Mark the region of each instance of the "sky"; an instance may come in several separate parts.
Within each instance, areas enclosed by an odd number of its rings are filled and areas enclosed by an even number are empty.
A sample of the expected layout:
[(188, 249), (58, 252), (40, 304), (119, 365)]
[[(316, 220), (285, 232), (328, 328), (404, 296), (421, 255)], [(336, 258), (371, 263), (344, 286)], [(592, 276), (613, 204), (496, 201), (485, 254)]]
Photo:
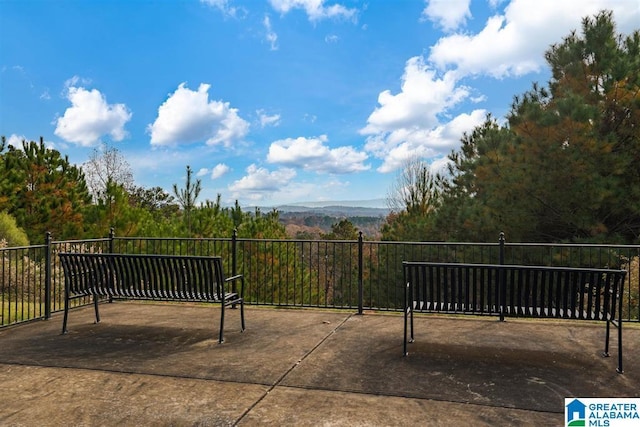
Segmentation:
[(407, 158), (417, 156), (429, 162), (435, 171), (442, 167), (449, 152), (459, 149), (461, 136), (483, 122), (488, 112), (503, 121), (514, 96), (529, 90), (534, 82), (546, 85), (550, 77), (543, 52), (581, 26), (581, 19), (604, 9), (612, 10), (618, 33), (629, 34), (640, 27), (640, 0), (145, 0), (0, 0), (0, 134), (17, 147), (23, 139), (38, 140), (68, 156), (71, 162), (80, 166), (99, 149), (115, 147), (130, 165), (136, 184), (147, 188), (159, 186), (171, 194), (173, 183), (183, 188), (188, 164), (202, 185), (199, 201), (221, 199), (227, 205), (237, 200), (241, 206), (275, 206), (300, 202), (381, 200), (382, 206)]

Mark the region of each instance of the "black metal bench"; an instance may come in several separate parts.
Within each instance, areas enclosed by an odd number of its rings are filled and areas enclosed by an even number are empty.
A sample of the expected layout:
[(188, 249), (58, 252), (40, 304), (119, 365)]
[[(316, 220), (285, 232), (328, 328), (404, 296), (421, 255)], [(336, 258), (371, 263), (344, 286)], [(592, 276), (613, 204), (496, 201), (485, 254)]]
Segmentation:
[(608, 356), (611, 323), (618, 328), (618, 372), (622, 373), (622, 332), (620, 296), (623, 292), (626, 270), (504, 265), (416, 262), (403, 262), (404, 280), (406, 285), (404, 309), (404, 354), (408, 355), (407, 342), (414, 342), (414, 312), (430, 312), (498, 316), (502, 322), (505, 316), (535, 318), (545, 318), (602, 321), (606, 321), (606, 332), (604, 356)]
[[(62, 333), (66, 333), (70, 301), (76, 298), (92, 296), (94, 302), (96, 322), (100, 321), (98, 306), (99, 298), (148, 300), (213, 302), (221, 304), (219, 343), (224, 342), (223, 335), (225, 315), (225, 307), (240, 305), (241, 331), (245, 331), (244, 306), (244, 280), (242, 275), (225, 278), (221, 257), (96, 253), (59, 253), (65, 280), (65, 303)], [(236, 282), (240, 282), (240, 290), (237, 289)], [(227, 290), (227, 284), (232, 286)]]

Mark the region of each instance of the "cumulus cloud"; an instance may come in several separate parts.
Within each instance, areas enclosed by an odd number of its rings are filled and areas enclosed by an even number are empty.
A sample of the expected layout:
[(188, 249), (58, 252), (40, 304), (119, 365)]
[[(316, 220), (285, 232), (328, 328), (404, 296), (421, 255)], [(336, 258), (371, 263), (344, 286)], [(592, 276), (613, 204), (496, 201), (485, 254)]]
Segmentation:
[(407, 61), (399, 93), (394, 95), (389, 91), (383, 91), (378, 98), (379, 106), (370, 114), (366, 126), (359, 132), (367, 137), (365, 149), (376, 157), (384, 160), (377, 170), (381, 172), (390, 172), (402, 166), (406, 158), (416, 155), (427, 158), (446, 155), (450, 150), (457, 146), (463, 133), (482, 123), (486, 114), (484, 110), (478, 109), (469, 114), (461, 114), (447, 121), (443, 121), (449, 116), (451, 110), (463, 101), (471, 99), (471, 89), (458, 83), (455, 72), (439, 73), (427, 64), (423, 57), (414, 57)]
[(441, 69), (450, 68), (458, 70), (460, 74), (482, 74), (500, 78), (511, 76), (521, 76), (528, 73), (538, 71), (545, 65), (544, 54), (550, 45), (559, 41), (573, 29), (580, 30), (582, 17), (592, 16), (603, 9), (613, 10), (619, 31), (630, 31), (640, 20), (640, 9), (637, 2), (625, 0), (587, 0), (576, 2), (549, 0), (540, 0), (533, 2), (529, 0), (513, 0), (505, 7), (504, 12), (490, 17), (481, 31), (476, 34), (453, 34), (439, 40), (431, 49), (429, 60)]
[(401, 167), (407, 158), (417, 156), (428, 159), (433, 159), (446, 156), (450, 151), (458, 146), (461, 136), (484, 122), (487, 111), (479, 109), (467, 114), (460, 114), (450, 121), (432, 128), (415, 128), (411, 129), (401, 128), (388, 132), (374, 135), (366, 140), (365, 149), (371, 152), (377, 157), (383, 159), (383, 163), (377, 170), (383, 173), (391, 172)]
[(71, 103), (71, 107), (67, 108), (64, 114), (55, 121), (56, 127), (54, 133), (65, 141), (87, 147), (96, 145), (100, 143), (100, 138), (106, 135), (110, 136), (113, 141), (122, 141), (128, 134), (125, 130), (125, 124), (131, 119), (132, 114), (125, 104), (108, 104), (105, 96), (99, 91), (95, 89), (88, 90), (83, 87), (75, 87), (79, 80), (76, 76), (67, 82), (65, 96)]
[(22, 142), (24, 141), (28, 141), (28, 139), (23, 135), (11, 134), (7, 139), (7, 144), (19, 149), (22, 148)]
[(240, 179), (229, 185), (229, 190), (233, 192), (233, 197), (252, 200), (261, 200), (268, 196), (281, 190), (289, 185), (291, 181), (296, 175), (295, 170), (288, 168), (284, 168), (274, 171), (270, 171), (265, 168), (259, 167), (252, 163), (246, 170), (246, 175)]
[[(29, 142), (31, 141), (40, 142), (40, 139), (29, 139), (23, 135), (11, 134), (6, 140), (7, 145), (11, 145), (18, 150), (23, 150), (23, 142)], [(56, 144), (51, 141), (43, 140), (44, 145), (48, 149), (56, 149)]]
[(330, 148), (326, 145), (328, 139), (325, 134), (318, 137), (307, 138), (301, 137), (293, 139), (289, 138), (273, 142), (270, 146), (267, 158), (268, 162), (321, 173), (343, 174), (367, 170), (369, 166), (363, 163), (369, 156), (364, 152), (360, 152), (349, 146)]
[(413, 57), (407, 61), (402, 81), (400, 93), (394, 95), (388, 90), (383, 91), (378, 98), (379, 105), (368, 118), (366, 127), (361, 130), (362, 135), (394, 130), (400, 128), (431, 127), (438, 124), (438, 114), (466, 99), (470, 93), (469, 88), (459, 85), (454, 72), (448, 72), (441, 75), (424, 62), (423, 57)]
[(303, 9), (306, 13), (310, 21), (314, 22), (326, 19), (338, 18), (339, 19), (349, 19), (355, 21), (357, 17), (357, 9), (353, 8), (348, 8), (340, 4), (325, 5), (325, 0), (268, 0), (273, 9), (282, 14), (286, 14), (293, 9)]
[(267, 126), (278, 126), (280, 121), (281, 116), (278, 114), (268, 115), (264, 110), (260, 109), (256, 111), (256, 115), (257, 113), (260, 123), (261, 127), (263, 128)]
[(211, 175), (211, 179), (217, 179), (223, 176), (231, 170), (230, 167), (223, 163), (220, 163), (215, 166), (212, 170)]
[(426, 0), (427, 5), (423, 11), (421, 19), (429, 19), (437, 25), (441, 27), (446, 31), (451, 31), (465, 24), (466, 20), (471, 17), (471, 13), (469, 7), (471, 0)]
[(248, 133), (249, 123), (240, 117), (237, 109), (231, 108), (228, 102), (209, 100), (208, 91), (211, 85), (202, 83), (196, 92), (187, 88), (185, 83), (181, 83), (176, 91), (169, 95), (168, 99), (159, 107), (157, 117), (153, 124), (148, 125), (147, 129), (151, 136), (151, 145), (163, 146), (206, 141), (206, 145), (219, 145), (230, 146), (233, 142), (241, 140)]

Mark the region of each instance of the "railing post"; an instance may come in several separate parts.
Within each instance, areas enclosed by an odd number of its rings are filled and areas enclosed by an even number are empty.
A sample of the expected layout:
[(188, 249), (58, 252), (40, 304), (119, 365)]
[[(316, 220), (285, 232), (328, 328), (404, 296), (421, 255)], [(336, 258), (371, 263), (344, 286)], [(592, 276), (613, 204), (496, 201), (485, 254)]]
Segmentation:
[(364, 266), (363, 257), (363, 235), (362, 231), (359, 231), (358, 238), (358, 314), (361, 315), (363, 314), (363, 298), (364, 294), (363, 283), (363, 264)]
[[(504, 313), (506, 309), (506, 287), (505, 270), (502, 268), (500, 268), (499, 273), (499, 291), (500, 317), (500, 321), (504, 321)], [(499, 264), (504, 266), (505, 258), (504, 248), (505, 244), (505, 236), (504, 232), (500, 232), (499, 239)]]
[(44, 303), (45, 307), (45, 319), (50, 319), (52, 310), (52, 297), (51, 292), (52, 288), (51, 284), (52, 276), (52, 270), (51, 243), (52, 239), (51, 232), (47, 231), (45, 235), (45, 287), (44, 285), (45, 299)]
[(109, 237), (109, 253), (114, 253), (114, 245), (115, 235), (115, 231), (114, 227), (112, 227), (110, 228)]
[(232, 276), (235, 276), (237, 273), (237, 230), (235, 227), (233, 230), (232, 237), (231, 241), (232, 241), (231, 255), (232, 267)]

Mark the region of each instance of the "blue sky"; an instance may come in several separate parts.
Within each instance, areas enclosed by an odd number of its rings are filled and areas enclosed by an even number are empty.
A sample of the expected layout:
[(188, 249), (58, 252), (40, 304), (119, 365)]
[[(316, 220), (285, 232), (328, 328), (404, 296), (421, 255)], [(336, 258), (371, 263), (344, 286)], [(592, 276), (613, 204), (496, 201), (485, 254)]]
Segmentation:
[(438, 168), (452, 149), (458, 149), (463, 132), (472, 130), (489, 112), (500, 119), (507, 111), (514, 95), (527, 91), (535, 81), (545, 84), (550, 77), (542, 54), (579, 25), (582, 18), (604, 9), (613, 10), (619, 33), (628, 34), (640, 26), (640, 1), (636, 0), (426, 0), (263, 0), (114, 0), (108, 1), (0, 0), (0, 133), (18, 146), (21, 139), (38, 140), (41, 135), (48, 146), (55, 148), (81, 166), (103, 143), (118, 149), (131, 166), (137, 186), (160, 186), (171, 192), (172, 184), (184, 185), (186, 165), (190, 165), (202, 182), (201, 200), (214, 200), (219, 192), (225, 204), (238, 200), (242, 206), (275, 206), (293, 202), (385, 199), (403, 162), (409, 156), (421, 156)]

